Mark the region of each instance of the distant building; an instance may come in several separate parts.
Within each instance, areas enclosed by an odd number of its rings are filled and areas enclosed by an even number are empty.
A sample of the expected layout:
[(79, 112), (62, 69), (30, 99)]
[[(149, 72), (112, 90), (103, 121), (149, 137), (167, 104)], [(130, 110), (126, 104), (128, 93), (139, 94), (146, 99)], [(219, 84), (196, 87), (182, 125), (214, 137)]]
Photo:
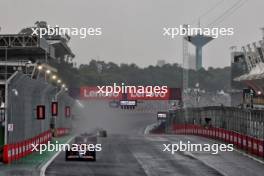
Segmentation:
[(242, 94), (243, 90), (246, 86), (244, 83), (233, 80), (238, 77), (247, 73), (248, 71), (246, 60), (244, 53), (240, 51), (233, 51), (231, 54), (231, 88), (232, 90), (230, 94), (231, 96), (231, 105), (234, 106), (241, 104), (242, 100)]
[[(264, 38), (258, 42), (254, 42), (242, 47), (242, 51), (238, 52), (232, 52), (232, 80), (231, 84), (233, 89), (231, 90), (239, 90), (242, 95), (240, 99), (242, 99), (243, 107), (250, 108), (264, 109)], [(238, 83), (233, 82), (234, 81)], [(243, 91), (240, 90), (243, 89)]]
[(184, 60), (183, 67), (183, 68), (188, 69), (196, 70), (196, 59), (195, 55), (189, 55), (188, 59), (186, 60)]
[(241, 89), (242, 85), (245, 85), (241, 82), (234, 81), (234, 79), (238, 77), (247, 73), (248, 71), (248, 69), (245, 56), (243, 52), (239, 51), (235, 51), (231, 53), (231, 85), (232, 89)]
[(158, 60), (157, 62), (157, 66), (161, 67), (165, 65), (166, 63), (166, 61), (164, 60)]

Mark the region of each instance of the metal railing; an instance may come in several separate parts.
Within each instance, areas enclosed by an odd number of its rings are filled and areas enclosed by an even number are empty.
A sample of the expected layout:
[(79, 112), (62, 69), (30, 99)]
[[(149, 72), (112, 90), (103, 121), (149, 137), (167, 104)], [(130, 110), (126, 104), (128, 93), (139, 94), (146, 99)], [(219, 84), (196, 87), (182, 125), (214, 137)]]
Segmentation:
[(213, 107), (191, 108), (183, 109), (181, 110), (169, 111), (169, 116), (166, 123), (166, 128), (169, 129), (172, 124), (192, 124), (206, 126), (211, 126), (217, 128), (221, 128), (232, 131), (262, 139), (264, 139), (264, 110), (255, 110), (243, 109), (234, 107), (214, 106)]

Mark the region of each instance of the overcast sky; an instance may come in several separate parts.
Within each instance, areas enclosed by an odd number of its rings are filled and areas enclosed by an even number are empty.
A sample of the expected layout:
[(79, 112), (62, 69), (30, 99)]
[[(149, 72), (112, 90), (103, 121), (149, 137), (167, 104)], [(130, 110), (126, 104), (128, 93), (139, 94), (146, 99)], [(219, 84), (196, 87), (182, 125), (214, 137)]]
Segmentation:
[[(264, 26), (263, 22), (264, 10), (264, 0), (224, 0), (220, 2), (222, 0), (92, 0), (23, 0), (0, 0), (0, 18), (1, 34), (8, 33), (17, 33), (21, 28), (34, 25), (35, 21), (45, 20), (51, 25), (58, 25), (62, 27), (101, 27), (103, 32), (103, 36), (91, 37), (84, 39), (77, 37), (72, 37), (70, 45), (76, 56), (75, 60), (79, 63), (88, 63), (92, 58), (119, 63), (135, 63), (142, 67), (149, 65), (155, 65), (158, 59), (163, 59), (171, 63), (176, 62), (182, 64), (182, 40), (180, 36), (172, 40), (163, 36), (163, 27), (177, 27), (182, 24), (190, 24), (197, 25), (199, 16), (207, 12), (210, 12), (201, 19), (201, 25), (204, 27), (226, 11), (230, 7), (236, 2), (240, 2), (246, 1), (243, 5), (216, 27), (233, 27), (235, 32), (233, 36), (225, 37), (221, 37), (210, 42), (203, 50), (203, 58), (204, 66), (222, 67), (230, 65), (230, 52), (229, 47), (233, 45), (241, 46), (261, 39), (262, 35), (260, 28)], [(207, 11), (216, 4), (220, 4), (213, 11)]]

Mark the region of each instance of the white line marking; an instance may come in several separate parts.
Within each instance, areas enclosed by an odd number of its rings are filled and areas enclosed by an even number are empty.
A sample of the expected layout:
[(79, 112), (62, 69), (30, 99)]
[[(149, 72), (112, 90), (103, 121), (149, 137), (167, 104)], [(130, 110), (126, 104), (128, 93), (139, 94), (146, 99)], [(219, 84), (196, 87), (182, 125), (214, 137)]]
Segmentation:
[(264, 161), (261, 160), (257, 158), (242, 151), (235, 149), (233, 150), (247, 157), (249, 157), (249, 158), (254, 160), (262, 164), (264, 164)]
[(158, 123), (154, 123), (150, 125), (149, 125), (145, 128), (144, 135), (146, 135), (150, 134), (150, 132), (157, 124)]
[[(45, 172), (47, 168), (51, 163), (61, 152), (62, 151), (59, 151), (53, 155), (52, 158), (43, 165), (40, 170), (40, 176), (45, 176)], [(74, 136), (68, 140), (65, 144), (69, 143), (75, 136)]]
[(187, 152), (187, 151), (183, 153), (186, 155), (188, 155), (203, 163), (205, 165), (214, 170), (215, 170), (220, 173), (220, 174), (224, 176), (228, 176), (229, 175), (222, 170), (220, 170), (209, 163), (203, 160), (198, 157), (197, 157), (193, 154), (191, 152)]

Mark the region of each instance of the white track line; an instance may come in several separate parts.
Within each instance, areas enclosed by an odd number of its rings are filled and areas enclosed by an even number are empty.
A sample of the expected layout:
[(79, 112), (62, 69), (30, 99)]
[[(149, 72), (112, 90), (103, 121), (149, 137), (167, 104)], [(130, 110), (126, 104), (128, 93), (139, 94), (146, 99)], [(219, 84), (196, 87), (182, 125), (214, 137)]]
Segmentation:
[(146, 126), (145, 130), (144, 131), (144, 135), (146, 135), (150, 134), (150, 132), (157, 124), (158, 123), (153, 123), (153, 124)]
[(249, 158), (254, 160), (262, 164), (264, 164), (264, 160), (263, 162), (262, 160), (257, 158), (242, 151), (235, 149), (234, 148), (235, 151), (247, 157), (249, 157)]
[[(40, 176), (45, 176), (45, 172), (47, 168), (51, 163), (61, 152), (62, 151), (59, 151), (53, 155), (51, 159), (44, 164), (40, 169)], [(70, 142), (75, 136), (73, 136), (73, 137), (69, 139), (66, 143), (66, 144)]]

